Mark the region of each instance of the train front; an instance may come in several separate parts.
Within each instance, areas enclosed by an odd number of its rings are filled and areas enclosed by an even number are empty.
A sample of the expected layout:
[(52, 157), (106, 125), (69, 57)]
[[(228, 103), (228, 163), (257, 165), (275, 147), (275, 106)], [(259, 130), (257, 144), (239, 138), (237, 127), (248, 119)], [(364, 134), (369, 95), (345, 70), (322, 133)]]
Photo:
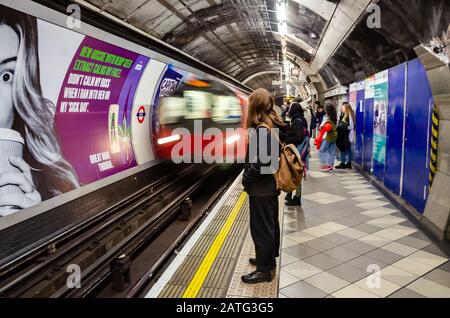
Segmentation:
[(204, 80), (192, 80), (182, 84), (173, 96), (161, 98), (158, 114), (160, 127), (155, 142), (156, 153), (158, 158), (171, 160), (177, 163), (230, 163), (241, 162), (245, 158), (246, 144), (244, 118), (246, 99), (224, 85), (216, 81)]

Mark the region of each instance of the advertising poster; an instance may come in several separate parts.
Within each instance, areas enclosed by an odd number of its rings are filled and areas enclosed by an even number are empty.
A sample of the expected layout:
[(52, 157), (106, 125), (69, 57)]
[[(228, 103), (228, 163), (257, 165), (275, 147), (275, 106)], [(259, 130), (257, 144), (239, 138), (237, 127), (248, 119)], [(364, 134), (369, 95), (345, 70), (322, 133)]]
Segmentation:
[(75, 54), (62, 86), (57, 104), (55, 120), (56, 130), (61, 142), (64, 156), (72, 163), (77, 172), (80, 183), (85, 184), (98, 180), (129, 168), (136, 165), (131, 144), (131, 113), (134, 96), (139, 79), (149, 60), (148, 58), (92, 38), (86, 37)]
[(156, 142), (156, 137), (159, 133), (160, 128), (158, 110), (159, 106), (159, 102), (162, 97), (172, 96), (181, 83), (183, 78), (183, 74), (177, 70), (170, 64), (162, 77), (157, 90), (155, 96), (153, 103), (152, 118), (152, 123), (153, 141)]
[(354, 83), (350, 85), (349, 90), (349, 102), (352, 107), (355, 111), (356, 107), (357, 99), (357, 88), (356, 83)]
[[(0, 217), (5, 216), (36, 205), (46, 200), (140, 164), (134, 152), (133, 133), (132, 125), (137, 121), (150, 136), (150, 120), (143, 120), (151, 117), (147, 111), (135, 110), (137, 95), (142, 105), (152, 105), (154, 94), (146, 95), (145, 91), (154, 92), (167, 65), (163, 63), (153, 63), (154, 71), (149, 67), (151, 59), (125, 49), (47, 22), (0, 4), (0, 36), (4, 44), (0, 49), (0, 173)], [(167, 71), (165, 78), (172, 79), (177, 82), (160, 87), (169, 90), (177, 86), (181, 78), (174, 72)], [(151, 138), (140, 138), (141, 153), (151, 151)], [(147, 73), (146, 82), (153, 86), (140, 85), (145, 69)], [(151, 160), (151, 153), (140, 161)]]
[(384, 71), (375, 75), (374, 103), (374, 124), (373, 147), (373, 160), (380, 164), (384, 165), (385, 161), (386, 149), (387, 116), (388, 94), (388, 80), (389, 76), (388, 71)]

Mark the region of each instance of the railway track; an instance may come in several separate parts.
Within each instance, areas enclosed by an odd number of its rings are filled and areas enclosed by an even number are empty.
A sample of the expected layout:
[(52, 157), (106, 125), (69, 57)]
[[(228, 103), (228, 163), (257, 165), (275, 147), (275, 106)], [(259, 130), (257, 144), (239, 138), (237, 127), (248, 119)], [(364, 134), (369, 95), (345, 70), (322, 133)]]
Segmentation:
[[(203, 198), (201, 211), (193, 218), (189, 218), (189, 210), (192, 203), (188, 198), (199, 196), (198, 192), (202, 192), (209, 183), (222, 173), (219, 166), (200, 167), (196, 166), (179, 167), (171, 173), (147, 186), (99, 214), (95, 217), (73, 227), (49, 241), (41, 245), (0, 267), (0, 297), (92, 297), (101, 295), (106, 288), (108, 297), (123, 296), (132, 297), (139, 296), (139, 291), (147, 285), (158, 270), (200, 219), (213, 200)], [(152, 246), (165, 231), (170, 231), (171, 224), (180, 217), (185, 220), (184, 229), (169, 242), (165, 242), (167, 246), (159, 257), (148, 264), (139, 259), (141, 255), (152, 253)], [(72, 277), (74, 268), (80, 268), (80, 286), (67, 284)], [(130, 271), (136, 263), (142, 276), (130, 277)], [(235, 175), (234, 171), (226, 173), (230, 175)]]

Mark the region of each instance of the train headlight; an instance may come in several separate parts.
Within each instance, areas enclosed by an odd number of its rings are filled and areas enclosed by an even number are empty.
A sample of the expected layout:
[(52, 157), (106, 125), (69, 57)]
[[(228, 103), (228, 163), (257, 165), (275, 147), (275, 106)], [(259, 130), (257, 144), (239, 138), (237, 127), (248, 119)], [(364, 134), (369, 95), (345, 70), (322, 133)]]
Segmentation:
[(179, 135), (172, 135), (172, 136), (161, 138), (157, 140), (158, 145), (161, 145), (177, 141), (181, 140), (181, 136)]
[(236, 142), (240, 139), (240, 136), (237, 134), (234, 135), (226, 139), (226, 144), (230, 145)]

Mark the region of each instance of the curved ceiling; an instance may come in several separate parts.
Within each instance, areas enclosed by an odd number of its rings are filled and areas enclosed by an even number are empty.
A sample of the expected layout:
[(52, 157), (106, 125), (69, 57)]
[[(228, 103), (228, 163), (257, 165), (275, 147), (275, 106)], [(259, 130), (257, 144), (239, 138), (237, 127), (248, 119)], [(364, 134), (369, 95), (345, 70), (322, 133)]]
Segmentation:
[[(277, 17), (275, 0), (138, 0), (133, 1), (123, 0), (88, 0), (87, 2), (108, 13), (182, 50), (202, 61), (241, 81), (245, 80), (255, 74), (262, 73), (246, 83), (251, 87), (261, 87), (272, 88), (272, 80), (278, 78), (277, 72), (280, 68), (282, 49)], [(336, 6), (333, 1), (323, 0), (288, 0), (286, 13), (287, 21), (287, 52), (292, 61), (301, 61), (310, 63), (318, 47), (330, 18)]]
[[(184, 51), (192, 56), (241, 81), (254, 88), (263, 87), (280, 94), (284, 88), (272, 86), (272, 81), (279, 78), (282, 60), (282, 35), (278, 27), (276, 7), (279, 1), (285, 1), (287, 26), (286, 39), (287, 58), (307, 75), (320, 74), (326, 89), (340, 83), (344, 85), (415, 57), (414, 47), (440, 35), (448, 26), (450, 18), (450, 0), (354, 0), (350, 1), (334, 0), (132, 0), (74, 0), (80, 3), (89, 3), (100, 11), (113, 16)], [(380, 6), (381, 26), (377, 28), (369, 28), (366, 22), (373, 12), (369, 11), (372, 1)]]

